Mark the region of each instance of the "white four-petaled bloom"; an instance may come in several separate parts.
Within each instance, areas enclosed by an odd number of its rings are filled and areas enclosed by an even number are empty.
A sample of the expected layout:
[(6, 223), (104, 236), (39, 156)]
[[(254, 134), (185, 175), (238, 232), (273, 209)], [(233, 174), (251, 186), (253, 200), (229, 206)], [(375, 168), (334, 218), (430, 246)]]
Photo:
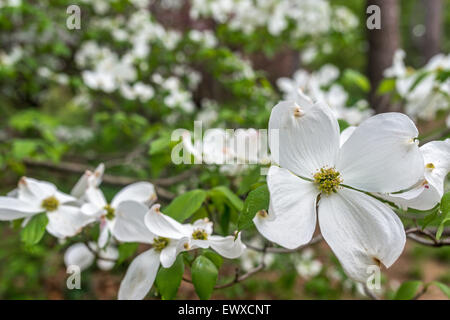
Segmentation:
[(110, 203), (107, 202), (101, 190), (97, 187), (92, 185), (88, 187), (85, 193), (86, 203), (81, 207), (81, 211), (86, 215), (100, 220), (100, 233), (98, 241), (99, 246), (102, 248), (106, 245), (110, 236), (114, 235), (112, 231), (117, 219), (115, 218), (119, 215), (126, 216), (139, 209), (141, 204), (150, 205), (157, 199), (154, 186), (148, 182), (138, 182), (127, 186), (117, 193)]
[(85, 215), (81, 212), (79, 207), (75, 206), (76, 198), (61, 192), (57, 190), (56, 186), (51, 183), (30, 178), (22, 177), (18, 184), (18, 188), (11, 193), (14, 196), (0, 197), (0, 220), (5, 220), (9, 221), (23, 218), (27, 219), (39, 213), (46, 212), (48, 220), (47, 231), (54, 236), (60, 238), (70, 237), (76, 235), (84, 226), (93, 221), (92, 217)]
[(109, 245), (105, 248), (99, 248), (97, 243), (93, 242), (86, 243), (76, 243), (70, 246), (66, 251), (64, 255), (64, 260), (66, 267), (73, 265), (75, 265), (79, 267), (81, 271), (85, 270), (91, 266), (96, 258), (97, 254), (97, 266), (102, 270), (106, 271), (110, 270), (114, 267), (115, 263), (119, 256), (118, 250), (115, 246)]
[[(400, 191), (411, 187), (422, 178), (424, 170), (424, 162), (416, 142), (418, 131), (414, 124), (407, 116), (397, 113), (379, 114), (366, 120), (341, 144), (339, 126), (329, 107), (320, 103), (312, 105), (308, 99), (302, 99), (298, 104), (291, 102), (280, 102), (272, 111), (269, 123), (270, 138), (269, 145), (280, 166), (271, 166), (267, 179), (270, 196), (269, 214), (256, 216), (254, 222), (260, 233), (268, 239), (284, 247), (293, 249), (309, 242), (316, 228), (317, 218), (323, 236), (339, 260), (348, 275), (358, 281), (365, 281), (367, 277), (367, 266), (376, 264), (388, 267), (394, 263), (403, 250), (406, 236), (401, 221), (389, 207), (363, 192), (381, 192), (388, 193)], [(273, 138), (272, 131), (278, 130), (278, 140)]]
[(411, 208), (419, 210), (428, 210), (433, 208), (440, 202), (444, 192), (444, 185), (445, 179), (450, 170), (450, 139), (446, 139), (445, 141), (433, 141), (419, 147), (424, 159), (424, 166), (425, 168), (422, 180), (413, 188), (404, 192), (386, 195), (380, 195), (385, 199), (391, 201), (403, 209)]
[(130, 265), (120, 286), (118, 299), (143, 299), (153, 285), (160, 264), (165, 268), (171, 267), (176, 259), (177, 255), (181, 252), (199, 248), (206, 248), (210, 247), (223, 256), (231, 259), (239, 257), (243, 252), (245, 248), (241, 241), (239, 235), (236, 239), (232, 236), (224, 237), (211, 235), (213, 228), (212, 223), (204, 220), (198, 220), (192, 224), (182, 224), (167, 216), (159, 211), (160, 205), (154, 205), (147, 214), (143, 211), (133, 213), (135, 219), (130, 219), (116, 223), (114, 227), (114, 233), (118, 240), (151, 244), (152, 248), (138, 255)]

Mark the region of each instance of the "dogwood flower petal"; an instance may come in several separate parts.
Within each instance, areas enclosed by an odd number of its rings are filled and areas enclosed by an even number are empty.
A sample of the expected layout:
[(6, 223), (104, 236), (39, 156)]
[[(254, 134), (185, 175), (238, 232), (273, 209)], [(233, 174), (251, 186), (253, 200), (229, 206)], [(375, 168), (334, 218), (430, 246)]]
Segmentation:
[(348, 139), (353, 133), (357, 127), (355, 126), (349, 126), (341, 132), (340, 137), (340, 144), (341, 148), (342, 146)]
[(450, 171), (450, 139), (446, 139), (445, 141), (433, 141), (426, 144), (419, 148), (422, 154), (423, 154), (425, 166), (425, 171), (424, 175), (426, 180), (436, 189), (442, 198), (444, 191), (444, 182), (447, 175)]
[(396, 194), (380, 195), (382, 198), (392, 202), (402, 209), (406, 210), (407, 208), (411, 208), (419, 210), (429, 210), (435, 207), (441, 200), (441, 196), (437, 189), (425, 182), (415, 188), (401, 193)]
[(281, 102), (273, 108), (269, 122), (269, 143), (271, 151), (277, 163), (282, 167), (287, 169), (300, 176), (311, 178), (317, 170), (323, 167), (333, 167), (336, 163), (339, 150), (339, 126), (337, 121), (329, 107), (320, 103), (316, 104), (311, 108), (304, 108), (293, 102)]
[(95, 187), (89, 187), (86, 191), (86, 193), (85, 193), (87, 201), (95, 205), (99, 208), (104, 208), (107, 204), (107, 202), (102, 191), (99, 188)]
[(118, 294), (118, 300), (143, 300), (153, 285), (160, 263), (160, 254), (153, 249), (151, 249), (142, 253), (135, 258), (130, 265), (121, 283)]
[(92, 203), (86, 203), (82, 205), (80, 210), (86, 215), (98, 217), (103, 213), (104, 209)]
[(59, 203), (63, 204), (72, 202), (75, 203), (77, 199), (74, 197), (64, 193), (57, 190), (56, 189), (55, 196), (59, 202)]
[(293, 249), (309, 242), (313, 235), (316, 225), (316, 199), (319, 192), (312, 182), (306, 181), (296, 176), (287, 170), (287, 169), (271, 166), (268, 173), (267, 181), (271, 199), (271, 208), (269, 208), (269, 217), (274, 214), (273, 219), (257, 214), (253, 220), (259, 232), (269, 240), (287, 248)]
[(403, 224), (391, 209), (379, 201), (361, 192), (345, 188), (329, 196), (325, 196), (320, 199), (318, 207), (318, 218), (322, 235), (341, 263), (348, 276), (357, 281), (365, 282), (368, 276), (367, 267), (371, 265), (378, 265), (382, 263), (388, 268), (395, 262), (402, 252), (406, 241), (406, 237)]
[[(171, 239), (169, 245), (163, 249), (161, 251), (160, 256), (160, 260), (161, 264), (164, 268), (168, 268), (172, 266), (180, 252), (185, 250), (182, 245), (181, 247), (178, 241)], [(181, 241), (186, 241), (187, 238), (182, 238)]]
[(148, 182), (138, 182), (127, 186), (117, 193), (111, 202), (112, 207), (116, 207), (123, 201), (132, 200), (143, 203), (150, 203), (156, 201), (156, 195), (154, 185)]
[(81, 231), (83, 227), (92, 222), (96, 220), (93, 217), (84, 215), (78, 207), (64, 205), (60, 205), (57, 210), (47, 213), (48, 220), (47, 231), (54, 236), (60, 238), (70, 237), (75, 235)]
[(101, 248), (105, 248), (107, 244), (111, 234), (110, 229), (108, 225), (108, 223), (107, 223), (100, 227), (100, 233), (97, 242), (99, 247)]
[(138, 202), (129, 200), (120, 202), (116, 210), (116, 217), (113, 229), (112, 230), (113, 235), (120, 241), (124, 242), (128, 242), (151, 243), (154, 237), (155, 237), (145, 225), (144, 219), (149, 209), (144, 205)]
[(77, 182), (71, 191), (71, 195), (77, 198), (81, 198), (84, 194), (89, 186), (98, 187), (101, 183), (104, 171), (104, 163), (100, 163), (93, 173), (89, 170), (87, 170), (83, 175)]
[(359, 126), (342, 146), (338, 162), (336, 166), (343, 178), (345, 184), (368, 192), (394, 192), (406, 189), (417, 183), (423, 175), (423, 158), (415, 141), (418, 131), (414, 124), (406, 115), (398, 113), (386, 113), (376, 115), (366, 120)]
[(160, 205), (156, 203), (148, 212), (145, 217), (145, 224), (150, 231), (156, 235), (172, 239), (180, 239), (187, 236), (191, 236), (191, 227), (183, 225), (172, 218), (164, 214), (159, 211)]
[(380, 196), (385, 199), (393, 202), (398, 206), (404, 209), (411, 208), (419, 210), (428, 210), (433, 208), (439, 203), (444, 192), (444, 181), (450, 169), (450, 139), (443, 141), (436, 141), (430, 142), (419, 148), (424, 158), (425, 169), (424, 172), (424, 180), (419, 185), (412, 189), (404, 192), (392, 194), (381, 194)]
[(7, 221), (14, 220), (22, 218), (29, 217), (38, 213), (46, 210), (38, 206), (28, 202), (22, 201), (18, 199), (9, 197), (0, 197), (0, 221)]
[(108, 271), (112, 269), (115, 265), (115, 259), (116, 261), (119, 257), (119, 252), (117, 248), (113, 246), (110, 245), (106, 247), (107, 248), (97, 250), (100, 258), (98, 259), (97, 260), (97, 265), (100, 269), (104, 271)]
[(57, 190), (56, 186), (51, 183), (45, 181), (41, 181), (31, 178), (26, 177), (22, 177), (18, 184), (18, 198), (23, 201), (30, 202), (40, 203), (44, 199), (51, 196), (55, 195)]
[(224, 257), (230, 259), (234, 259), (240, 257), (247, 247), (241, 242), (240, 232), (236, 239), (232, 236), (223, 237), (215, 235), (210, 236), (207, 240), (211, 248)]
[(79, 267), (82, 272), (91, 266), (95, 259), (95, 256), (84, 243), (76, 243), (67, 249), (64, 255), (64, 260), (66, 267), (73, 265), (75, 265)]

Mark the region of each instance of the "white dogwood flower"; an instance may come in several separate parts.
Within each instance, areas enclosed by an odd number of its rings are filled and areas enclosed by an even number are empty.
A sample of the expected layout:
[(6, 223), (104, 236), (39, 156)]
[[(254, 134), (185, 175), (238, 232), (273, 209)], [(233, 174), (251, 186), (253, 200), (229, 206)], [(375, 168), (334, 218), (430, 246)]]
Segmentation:
[(93, 221), (92, 217), (84, 215), (80, 210), (80, 208), (73, 205), (77, 199), (57, 190), (56, 186), (51, 183), (30, 178), (22, 177), (18, 184), (18, 188), (12, 193), (16, 196), (0, 197), (0, 220), (5, 220), (9, 221), (23, 218), (27, 219), (39, 213), (46, 212), (48, 220), (47, 231), (55, 237), (62, 238), (73, 236), (77, 234), (84, 226)]
[(81, 200), (83, 200), (85, 193), (89, 187), (97, 187), (101, 184), (105, 168), (103, 163), (100, 163), (94, 171), (86, 170), (85, 172), (77, 182), (71, 191), (71, 195)]
[(242, 253), (245, 247), (240, 240), (240, 235), (236, 240), (234, 236), (225, 237), (212, 235), (213, 227), (212, 221), (204, 220), (198, 220), (191, 224), (182, 224), (170, 217), (159, 212), (159, 205), (154, 205), (145, 218), (146, 225), (152, 233), (165, 238), (174, 239), (182, 243), (184, 249), (189, 250), (199, 248), (205, 249), (210, 247), (221, 255), (229, 259), (233, 259), (239, 257)]
[(119, 253), (117, 248), (111, 245), (109, 245), (104, 249), (99, 248), (95, 242), (89, 242), (88, 244), (82, 243), (76, 243), (70, 246), (66, 251), (64, 255), (64, 260), (66, 267), (73, 265), (75, 265), (79, 267), (81, 271), (85, 270), (91, 266), (95, 260), (96, 256), (93, 252), (97, 252), (98, 257), (97, 260), (97, 266), (102, 270), (107, 271), (112, 269), (115, 264), (114, 260), (117, 260), (119, 256)]
[[(203, 220), (197, 221), (193, 224), (181, 224), (160, 212), (160, 205), (156, 203), (143, 218), (143, 211), (136, 210), (132, 212), (135, 219), (117, 222), (114, 228), (114, 233), (118, 240), (152, 244), (152, 248), (142, 253), (134, 259), (121, 283), (118, 296), (119, 300), (134, 300), (143, 299), (151, 288), (160, 265), (167, 269), (172, 266), (180, 252), (199, 248), (206, 248), (210, 247), (223, 256), (231, 259), (239, 257), (245, 248), (239, 237), (235, 240), (233, 236), (225, 237), (211, 235), (212, 231), (212, 223)], [(119, 215), (118, 219), (123, 219)]]
[(421, 210), (429, 210), (436, 206), (440, 201), (444, 193), (444, 182), (447, 175), (450, 171), (450, 139), (446, 139), (445, 141), (433, 141), (419, 147), (424, 159), (424, 175), (422, 179), (415, 188), (401, 193), (385, 195), (381, 195), (385, 199), (393, 202), (398, 206), (404, 209), (411, 208)]
[(85, 195), (87, 202), (81, 207), (81, 211), (85, 214), (100, 220), (100, 233), (98, 241), (98, 245), (102, 248), (106, 245), (110, 236), (115, 234), (111, 233), (116, 222), (116, 216), (123, 213), (130, 214), (136, 208), (138, 204), (142, 204), (151, 205), (157, 198), (153, 184), (146, 182), (138, 182), (127, 186), (117, 193), (110, 203), (107, 202), (103, 193), (98, 187), (91, 186), (86, 190)]
[[(395, 192), (411, 187), (421, 179), (424, 167), (423, 160), (415, 139), (419, 134), (414, 124), (407, 116), (397, 113), (379, 114), (368, 119), (358, 126), (346, 141), (340, 146), (339, 126), (329, 107), (320, 103), (312, 105), (305, 98), (302, 105), (290, 102), (280, 102), (272, 111), (269, 123), (270, 138), (269, 143), (272, 154), (277, 153), (279, 166), (271, 166), (268, 174), (267, 181), (271, 199), (268, 214), (255, 216), (254, 222), (259, 232), (271, 241), (287, 248), (293, 249), (309, 242), (315, 230), (317, 218), (323, 236), (341, 263), (347, 274), (352, 278), (359, 281), (365, 281), (367, 265), (383, 264), (387, 267), (391, 266), (402, 252), (405, 242), (405, 233), (401, 221), (389, 207), (363, 192)], [(272, 137), (272, 130), (278, 130), (278, 140)]]

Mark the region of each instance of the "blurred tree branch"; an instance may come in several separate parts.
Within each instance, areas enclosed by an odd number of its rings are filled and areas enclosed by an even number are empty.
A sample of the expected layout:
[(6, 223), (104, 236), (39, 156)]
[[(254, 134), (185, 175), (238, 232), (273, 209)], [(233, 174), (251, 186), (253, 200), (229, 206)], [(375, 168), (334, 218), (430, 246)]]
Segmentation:
[[(77, 174), (83, 174), (89, 166), (85, 164), (70, 162), (52, 163), (50, 162), (38, 161), (30, 159), (24, 159), (23, 161), (25, 165), (29, 167), (42, 168), (54, 171)], [(148, 181), (154, 184), (158, 195), (166, 199), (173, 199), (176, 195), (162, 187), (165, 186), (169, 186), (183, 181), (195, 174), (198, 168), (192, 168), (194, 169), (187, 170), (180, 174), (172, 177), (162, 178), (151, 180)], [(125, 176), (119, 176), (104, 174), (103, 177), (103, 182), (107, 184), (118, 186), (123, 186), (140, 181), (143, 179)]]

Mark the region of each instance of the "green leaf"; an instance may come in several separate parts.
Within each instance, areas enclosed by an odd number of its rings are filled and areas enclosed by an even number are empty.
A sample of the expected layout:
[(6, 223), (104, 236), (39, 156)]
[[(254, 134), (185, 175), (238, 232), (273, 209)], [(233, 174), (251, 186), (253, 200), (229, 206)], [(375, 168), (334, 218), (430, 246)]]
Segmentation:
[(450, 191), (444, 194), (441, 200), (441, 204), (440, 205), (441, 211), (443, 215), (448, 215), (450, 212)]
[(205, 256), (199, 255), (195, 260), (192, 266), (191, 273), (192, 277), (192, 281), (196, 292), (200, 299), (205, 300), (209, 299), (212, 293), (218, 277), (218, 270), (215, 264)]
[(154, 155), (160, 153), (164, 151), (167, 151), (170, 145), (170, 136), (164, 136), (155, 140), (150, 143), (149, 155)]
[(240, 184), (238, 189), (237, 194), (242, 195), (246, 193), (251, 189), (252, 185), (256, 183), (259, 179), (261, 175), (261, 168), (257, 165), (255, 168), (251, 170), (248, 174), (244, 176)]
[(171, 300), (175, 298), (177, 292), (183, 277), (184, 271), (184, 264), (182, 255), (178, 255), (177, 259), (171, 267), (167, 268), (161, 267), (156, 277), (156, 284), (161, 294), (163, 300)]
[(345, 71), (343, 76), (345, 81), (346, 81), (357, 86), (365, 92), (371, 91), (370, 90), (370, 83), (367, 78), (361, 73), (357, 71), (349, 69), (345, 70)]
[(207, 195), (206, 191), (200, 189), (196, 189), (185, 193), (177, 197), (163, 210), (164, 214), (168, 215), (176, 220), (181, 222), (187, 219), (193, 215), (202, 205), (205, 200)]
[(128, 258), (132, 256), (136, 251), (138, 248), (139, 243), (128, 242), (130, 243), (122, 243), (118, 246), (119, 256), (117, 263), (118, 265), (122, 263)]
[(217, 269), (221, 269), (220, 268), (223, 263), (223, 259), (220, 255), (213, 251), (209, 249), (207, 249), (201, 254), (203, 255), (213, 262), (217, 268)]
[(243, 207), (243, 201), (228, 188), (228, 187), (224, 186), (220, 186), (212, 189), (210, 191), (211, 196), (213, 196), (219, 194), (225, 197), (228, 201), (230, 205), (234, 207), (237, 211), (242, 211)]
[(436, 235), (436, 239), (439, 241), (441, 237), (446, 223), (450, 221), (450, 192), (446, 192), (448, 193), (445, 193), (441, 200), (440, 208), (441, 212), (441, 219), (442, 219), (438, 227)]
[(42, 238), (45, 233), (46, 228), (48, 221), (47, 215), (45, 212), (36, 215), (32, 217), (25, 227), (21, 230), (21, 240), (27, 245), (34, 245), (38, 243)]
[(243, 210), (239, 217), (238, 224), (238, 229), (241, 230), (251, 227), (253, 225), (253, 221), (252, 221), (258, 211), (263, 210), (268, 210), (270, 196), (269, 191), (267, 185), (262, 185), (256, 189), (249, 193), (249, 194), (245, 201)]
[(16, 159), (23, 159), (23, 158), (31, 156), (37, 149), (39, 144), (38, 144), (36, 140), (26, 139), (17, 139), (13, 141), (12, 148), (12, 156)]
[(384, 79), (380, 84), (377, 90), (377, 93), (381, 95), (387, 93), (391, 92), (395, 89), (395, 85), (396, 83), (395, 79), (389, 78), (391, 79)]
[(409, 300), (413, 299), (416, 294), (422, 283), (421, 281), (406, 281), (400, 286), (395, 295), (394, 300)]
[(437, 281), (434, 281), (430, 283), (433, 284), (437, 286), (450, 300), (450, 287), (445, 284), (442, 283)]

